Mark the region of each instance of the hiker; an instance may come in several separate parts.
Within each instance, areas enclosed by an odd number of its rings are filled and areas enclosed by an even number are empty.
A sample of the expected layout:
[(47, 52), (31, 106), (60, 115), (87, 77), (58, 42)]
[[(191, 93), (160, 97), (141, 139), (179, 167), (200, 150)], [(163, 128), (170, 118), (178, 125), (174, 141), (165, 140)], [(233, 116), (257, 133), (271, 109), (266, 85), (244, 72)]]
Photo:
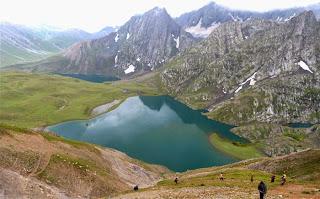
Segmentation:
[(223, 181), (224, 180), (223, 173), (220, 173), (220, 179), (219, 177), (220, 181)]
[(283, 174), (282, 178), (281, 176), (281, 185), (284, 185), (286, 182), (286, 174)]
[(135, 185), (134, 187), (134, 191), (138, 191), (139, 187), (138, 189), (138, 185)]
[(176, 177), (174, 181), (177, 185), (178, 183), (178, 177)]
[(253, 179), (253, 175), (251, 175), (251, 180), (250, 178), (251, 182), (251, 184), (254, 180)]
[(274, 183), (275, 181), (275, 177), (277, 176), (273, 175), (271, 177), (271, 183)]
[(260, 199), (264, 199), (264, 197), (267, 191), (267, 187), (265, 183), (262, 181), (261, 181), (258, 186), (259, 193), (260, 195)]

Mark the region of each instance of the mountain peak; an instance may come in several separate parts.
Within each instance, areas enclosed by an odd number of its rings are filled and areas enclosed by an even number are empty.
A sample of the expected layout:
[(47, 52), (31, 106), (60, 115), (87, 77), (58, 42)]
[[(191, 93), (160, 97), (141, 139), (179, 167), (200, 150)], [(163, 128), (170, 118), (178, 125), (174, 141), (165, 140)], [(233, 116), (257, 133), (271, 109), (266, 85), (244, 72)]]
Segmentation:
[(305, 11), (300, 14), (294, 17), (290, 20), (291, 24), (293, 24), (297, 27), (304, 28), (302, 27), (306, 27), (310, 28), (316, 26), (317, 22), (318, 24), (315, 14), (312, 12), (314, 11)]
[(296, 18), (307, 19), (315, 20), (316, 22), (316, 17), (314, 13), (312, 12), (314, 11), (308, 10), (306, 11), (304, 11), (297, 16)]
[(213, 7), (220, 6), (218, 4), (214, 2), (211, 2), (206, 5), (203, 7)]
[(149, 15), (151, 14), (156, 16), (163, 15), (168, 15), (169, 17), (169, 15), (166, 10), (165, 8), (155, 7), (154, 8), (146, 12), (144, 15)]
[(162, 8), (157, 6), (153, 8), (149, 11), (158, 12), (164, 12), (165, 11), (166, 13), (166, 9), (164, 7)]

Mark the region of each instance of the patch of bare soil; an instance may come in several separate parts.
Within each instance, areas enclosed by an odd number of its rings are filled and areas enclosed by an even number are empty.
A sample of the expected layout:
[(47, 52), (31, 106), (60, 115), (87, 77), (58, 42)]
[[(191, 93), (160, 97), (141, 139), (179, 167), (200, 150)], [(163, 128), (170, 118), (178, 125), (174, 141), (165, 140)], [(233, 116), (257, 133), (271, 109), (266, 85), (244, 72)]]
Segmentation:
[(258, 193), (254, 193), (245, 190), (241, 190), (237, 188), (221, 187), (188, 187), (184, 188), (172, 189), (167, 189), (151, 190), (132, 193), (115, 197), (117, 199), (163, 199), (161, 198), (180, 199), (184, 198), (193, 199), (254, 199), (258, 198)]
[[(173, 189), (164, 189), (144, 190), (136, 192), (132, 192), (114, 197), (116, 199), (168, 199), (166, 198), (175, 199), (187, 198), (190, 199), (255, 199), (259, 198), (258, 191), (247, 190), (235, 187), (213, 187), (189, 187)], [(268, 192), (266, 198), (269, 199), (320, 199), (320, 194), (319, 190), (313, 187), (306, 187), (302, 185), (294, 185), (290, 184), (282, 187), (278, 187), (269, 191)]]
[(288, 185), (280, 186), (279, 186), (271, 190), (269, 194), (272, 195), (281, 196), (282, 198), (295, 199), (320, 199), (320, 185), (317, 187), (313, 185), (304, 185), (290, 184), (286, 184)]
[(108, 149), (105, 150), (101, 150), (103, 158), (111, 164), (112, 170), (114, 170), (121, 180), (127, 184), (131, 187), (137, 185), (142, 188), (153, 186), (162, 179), (161, 172), (165, 173), (170, 172), (163, 167), (159, 167), (159, 170), (153, 171), (152, 170), (148, 170), (142, 166), (138, 164), (134, 164), (130, 157), (121, 152)]
[(120, 100), (116, 100), (112, 101), (112, 102), (101, 105), (94, 108), (91, 113), (92, 116), (96, 116), (106, 112), (111, 108), (116, 105), (120, 103), (122, 101)]
[(23, 176), (13, 171), (5, 169), (0, 169), (0, 199), (25, 198), (37, 198), (60, 199), (64, 199), (69, 198), (63, 192), (55, 187), (47, 185), (47, 184), (40, 181), (35, 178), (31, 178)]

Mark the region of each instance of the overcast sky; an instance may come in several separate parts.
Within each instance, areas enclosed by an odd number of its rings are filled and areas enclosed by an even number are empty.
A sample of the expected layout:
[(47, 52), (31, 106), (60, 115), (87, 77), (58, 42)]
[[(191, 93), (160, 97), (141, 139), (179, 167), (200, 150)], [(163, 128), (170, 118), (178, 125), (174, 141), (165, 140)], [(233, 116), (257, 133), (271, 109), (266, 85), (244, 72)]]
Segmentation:
[[(28, 25), (34, 25), (45, 24), (57, 27), (66, 28), (79, 28), (91, 32), (97, 31), (108, 25), (111, 26), (121, 25), (127, 21), (132, 16), (136, 14), (140, 14), (156, 6), (165, 7), (170, 15), (174, 17), (181, 15), (182, 13), (197, 9), (213, 1), (207, 0), (1, 0), (0, 7), (0, 21), (7, 21), (13, 23)], [(259, 11), (265, 11), (273, 9), (303, 6), (320, 2), (320, 0), (215, 0), (216, 3), (232, 8)]]

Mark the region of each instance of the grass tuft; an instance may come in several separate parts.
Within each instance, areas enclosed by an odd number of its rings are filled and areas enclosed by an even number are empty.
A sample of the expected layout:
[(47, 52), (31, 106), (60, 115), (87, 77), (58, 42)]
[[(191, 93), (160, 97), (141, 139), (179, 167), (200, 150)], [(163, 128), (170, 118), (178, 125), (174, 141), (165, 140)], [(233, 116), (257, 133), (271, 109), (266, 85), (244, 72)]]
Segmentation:
[(249, 159), (253, 158), (262, 157), (263, 155), (257, 148), (255, 144), (245, 144), (237, 142), (232, 142), (219, 136), (218, 134), (214, 133), (209, 136), (210, 142), (215, 148), (238, 159)]

